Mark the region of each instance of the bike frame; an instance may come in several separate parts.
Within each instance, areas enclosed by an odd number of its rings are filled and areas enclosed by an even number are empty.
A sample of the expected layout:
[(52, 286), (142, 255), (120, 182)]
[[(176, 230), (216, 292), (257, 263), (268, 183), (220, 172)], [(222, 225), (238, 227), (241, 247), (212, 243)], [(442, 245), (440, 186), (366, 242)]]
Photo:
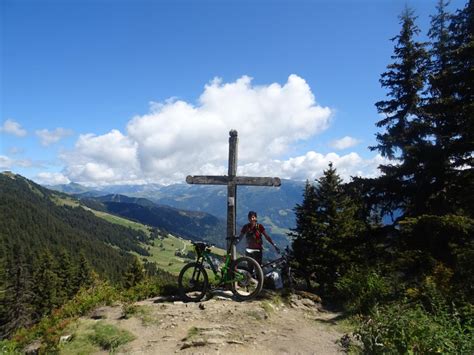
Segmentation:
[[(272, 266), (271, 267), (272, 270), (275, 269), (279, 268), (280, 265), (285, 265), (283, 264), (287, 263), (287, 259), (285, 257), (281, 257), (274, 260), (268, 262), (262, 265), (261, 266), (262, 269), (266, 267)], [(276, 264), (276, 266), (273, 266), (273, 264)]]
[(278, 269), (282, 272), (282, 277), (287, 278), (289, 281), (291, 286), (292, 269), (289, 263), (289, 258), (287, 252), (280, 257), (278, 258), (261, 265), (262, 270), (264, 270), (264, 273)]
[(207, 261), (217, 281), (217, 285), (219, 285), (241, 281), (241, 278), (239, 274), (236, 274), (237, 277), (229, 278), (229, 272), (231, 261), (231, 254), (227, 252), (224, 264), (220, 269), (220, 276), (218, 268), (214, 264), (210, 256), (210, 252), (204, 249), (197, 257), (196, 262), (203, 265), (204, 261)]

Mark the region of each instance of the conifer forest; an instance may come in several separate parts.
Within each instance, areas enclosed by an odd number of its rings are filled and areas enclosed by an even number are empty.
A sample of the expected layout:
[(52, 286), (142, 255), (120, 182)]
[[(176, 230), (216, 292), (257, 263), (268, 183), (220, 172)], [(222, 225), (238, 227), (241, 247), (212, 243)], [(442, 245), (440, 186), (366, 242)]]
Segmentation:
[[(321, 178), (306, 183), (302, 203), (296, 207), (297, 225), (293, 232), (293, 247), (298, 267), (302, 272), (309, 286), (312, 282), (324, 298), (343, 304), (347, 311), (358, 315), (361, 323), (357, 331), (366, 352), (411, 353), (472, 353), (474, 344), (474, 169), (474, 1), (469, 1), (464, 8), (454, 13), (446, 13), (446, 2), (439, 1), (428, 32), (429, 43), (417, 40), (421, 30), (417, 25), (414, 12), (407, 8), (400, 17), (401, 32), (392, 40), (394, 45), (392, 60), (379, 80), (387, 96), (375, 104), (382, 118), (377, 123), (377, 145), (370, 147), (388, 159), (388, 163), (380, 166), (381, 176), (373, 179), (354, 178), (345, 185), (331, 163)], [(382, 222), (383, 215), (391, 217), (388, 225)]]

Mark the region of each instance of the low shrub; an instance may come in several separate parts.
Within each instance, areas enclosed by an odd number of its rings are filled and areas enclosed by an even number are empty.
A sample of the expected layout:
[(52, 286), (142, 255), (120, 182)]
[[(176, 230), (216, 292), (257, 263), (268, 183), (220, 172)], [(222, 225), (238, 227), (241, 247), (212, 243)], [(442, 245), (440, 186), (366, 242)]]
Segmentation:
[(429, 313), (419, 304), (394, 304), (381, 307), (375, 307), (371, 315), (363, 318), (361, 324), (355, 333), (363, 345), (363, 352), (371, 354), (382, 353), (474, 353), (474, 324), (467, 324), (463, 325), (457, 313), (442, 309), (438, 310), (436, 314)]
[(23, 353), (19, 351), (17, 342), (16, 342), (12, 340), (0, 340), (0, 354), (9, 355), (13, 355), (20, 354)]
[(176, 277), (170, 274), (163, 272), (153, 277), (147, 278), (134, 286), (122, 292), (122, 299), (126, 302), (137, 301), (153, 297), (160, 295), (165, 295), (178, 294), (177, 283)]
[(35, 339), (42, 338), (42, 350), (46, 352), (56, 352), (59, 341), (62, 332), (73, 318), (84, 315), (91, 310), (96, 307), (104, 304), (109, 305), (119, 298), (118, 292), (106, 282), (97, 280), (91, 288), (84, 288), (79, 291), (73, 299), (69, 301), (60, 308), (55, 310), (48, 316), (42, 318), (40, 322), (28, 329), (21, 329), (14, 335), (13, 340), (17, 343), (19, 348), (23, 348)]
[(16, 349), (22, 349), (36, 339), (41, 339), (42, 346), (41, 351), (48, 353), (57, 351), (60, 336), (69, 323), (76, 318), (86, 314), (95, 308), (102, 305), (110, 305), (117, 301), (128, 303), (159, 295), (178, 294), (176, 277), (166, 272), (160, 270), (160, 273), (153, 277), (148, 278), (136, 285), (126, 290), (119, 291), (108, 283), (97, 278), (94, 281), (93, 285), (87, 288), (83, 288), (70, 300), (61, 307), (51, 312), (51, 314), (43, 318), (35, 325), (27, 329), (19, 329), (13, 337), (11, 341), (2, 341), (0, 344), (0, 354), (7, 353), (12, 353)]
[(341, 300), (348, 311), (352, 313), (359, 313), (368, 314), (372, 308), (387, 297), (390, 293), (391, 289), (388, 281), (374, 270), (369, 270), (356, 268), (352, 268), (343, 276), (335, 282), (335, 287)]

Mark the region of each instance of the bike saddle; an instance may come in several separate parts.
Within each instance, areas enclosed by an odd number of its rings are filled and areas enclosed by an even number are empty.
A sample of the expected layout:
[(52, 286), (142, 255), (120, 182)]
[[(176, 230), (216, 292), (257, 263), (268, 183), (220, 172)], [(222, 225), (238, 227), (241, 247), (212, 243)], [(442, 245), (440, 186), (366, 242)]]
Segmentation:
[(192, 242), (192, 243), (199, 251), (203, 251), (207, 248), (209, 248), (213, 246), (204, 242)]

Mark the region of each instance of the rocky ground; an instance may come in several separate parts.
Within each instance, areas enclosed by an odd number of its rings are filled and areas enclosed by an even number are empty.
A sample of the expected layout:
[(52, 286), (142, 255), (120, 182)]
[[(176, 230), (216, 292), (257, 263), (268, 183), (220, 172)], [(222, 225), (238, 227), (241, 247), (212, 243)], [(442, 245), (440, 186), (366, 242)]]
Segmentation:
[[(126, 307), (119, 305), (97, 309), (90, 317), (78, 320), (84, 322), (106, 322), (129, 331), (135, 336), (134, 340), (116, 349), (115, 354), (172, 354), (176, 353), (189, 354), (334, 354), (344, 352), (338, 343), (343, 335), (340, 325), (336, 324), (339, 315), (322, 309), (318, 297), (307, 293), (302, 293), (285, 296), (272, 292), (266, 292), (257, 300), (237, 303), (230, 294), (220, 291), (208, 300), (198, 303), (184, 303), (174, 298), (159, 297), (140, 302)], [(106, 350), (95, 353), (108, 353)]]

